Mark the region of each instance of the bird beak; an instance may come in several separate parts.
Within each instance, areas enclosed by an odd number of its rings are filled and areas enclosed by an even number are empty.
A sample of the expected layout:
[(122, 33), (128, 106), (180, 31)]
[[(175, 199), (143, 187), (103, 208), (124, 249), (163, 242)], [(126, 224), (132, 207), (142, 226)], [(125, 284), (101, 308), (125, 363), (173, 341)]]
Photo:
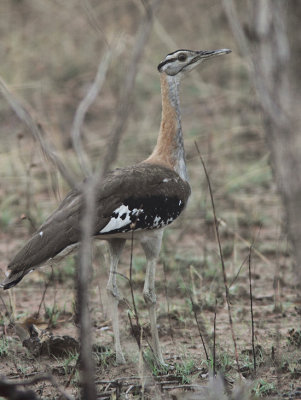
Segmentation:
[(197, 52), (196, 59), (195, 61), (197, 61), (201, 59), (207, 59), (212, 57), (221, 55), (231, 53), (231, 50), (229, 49), (217, 49), (219, 50), (207, 51), (201, 51)]

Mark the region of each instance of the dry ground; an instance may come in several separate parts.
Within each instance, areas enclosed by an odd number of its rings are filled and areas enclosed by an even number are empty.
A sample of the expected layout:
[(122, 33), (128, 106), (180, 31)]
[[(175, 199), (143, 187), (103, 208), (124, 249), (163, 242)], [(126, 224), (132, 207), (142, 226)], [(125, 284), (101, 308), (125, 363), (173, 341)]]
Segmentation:
[[(215, 234), (211, 203), (203, 170), (194, 145), (196, 140), (207, 165), (213, 189), (230, 292), (234, 328), (242, 374), (254, 396), (269, 396), (273, 398), (300, 398), (301, 356), (300, 303), (294, 283), (291, 252), (284, 230), (282, 209), (275, 187), (269, 162), (269, 150), (265, 144), (260, 110), (248, 79), (246, 63), (238, 54), (219, 1), (189, 1), (188, 6), (179, 1), (165, 0), (159, 13), (137, 77), (133, 111), (120, 148), (118, 165), (123, 166), (143, 159), (149, 154), (155, 142), (160, 120), (160, 88), (156, 66), (165, 54), (178, 48), (232, 48), (233, 54), (206, 65), (183, 81), (181, 98), (187, 160), (193, 195), (185, 212), (176, 223), (166, 231), (157, 272), (158, 320), (164, 356), (173, 369), (168, 371), (160, 370), (151, 363), (143, 370), (137, 345), (131, 333), (128, 310), (133, 308), (128, 281), (121, 275), (118, 279), (125, 301), (121, 305), (122, 340), (128, 362), (125, 366), (115, 366), (111, 325), (106, 313), (106, 249), (103, 243), (95, 243), (90, 303), (98, 391), (116, 393), (103, 398), (115, 398), (121, 390), (121, 398), (139, 398), (143, 385), (148, 386), (146, 398), (183, 398), (188, 387), (171, 389), (180, 385), (206, 385), (212, 364), (212, 341), (208, 349), (210, 360), (206, 360), (191, 301), (193, 300), (198, 321), (212, 338), (215, 305), (216, 301), (216, 350), (217, 368), (225, 377), (228, 391), (239, 382), (224, 293), (221, 265)], [(122, 33), (122, 50), (113, 62), (103, 91), (87, 115), (84, 132), (85, 146), (94, 166), (98, 165), (115, 118), (115, 106), (141, 12), (139, 1), (44, 2), (3, 0), (0, 6), (1, 55), (1, 74), (16, 95), (28, 104), (44, 125), (47, 140), (53, 142), (70, 168), (80, 177), (80, 171), (70, 143), (70, 131), (75, 109), (93, 78), (104, 48), (104, 36), (110, 39)], [(0, 293), (0, 373), (12, 380), (34, 376), (41, 372), (48, 372), (75, 397), (79, 392), (79, 374), (76, 366), (77, 346), (71, 341), (67, 354), (55, 353), (38, 355), (22, 345), (30, 323), (57, 336), (77, 337), (74, 291), (76, 256), (71, 255), (58, 265), (49, 266), (26, 277), (13, 291)], [(43, 158), (37, 145), (6, 103), (0, 99), (0, 266), (2, 279), (8, 261), (67, 192), (68, 188), (57, 173)], [(141, 249), (135, 245), (133, 256), (133, 274), (135, 301), (144, 332), (143, 345), (147, 352), (147, 317), (142, 295), (144, 272), (144, 259)], [(257, 369), (254, 374), (251, 347), (251, 324), (248, 267), (249, 247), (254, 240), (251, 260)], [(58, 398), (58, 391), (48, 382), (32, 386), (42, 398)], [(120, 273), (129, 277), (131, 247), (128, 243), (120, 265)], [(17, 324), (14, 328), (9, 324), (13, 315)], [(39, 311), (37, 320), (28, 320)]]

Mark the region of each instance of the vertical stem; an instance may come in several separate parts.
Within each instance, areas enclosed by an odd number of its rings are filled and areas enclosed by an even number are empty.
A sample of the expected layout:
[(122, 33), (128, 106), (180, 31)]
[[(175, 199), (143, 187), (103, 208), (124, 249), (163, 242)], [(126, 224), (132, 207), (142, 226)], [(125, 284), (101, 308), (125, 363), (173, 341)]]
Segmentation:
[(214, 323), (213, 340), (213, 377), (217, 376), (216, 375), (216, 323), (217, 305), (217, 298), (215, 301), (214, 318)]
[(91, 276), (92, 235), (93, 231), (95, 210), (94, 182), (92, 178), (92, 181), (88, 182), (83, 190), (84, 204), (85, 205), (83, 217), (81, 222), (82, 234), (82, 239), (79, 251), (78, 284), (77, 282), (77, 301), (79, 314), (80, 328), (80, 341), (81, 345), (80, 352), (80, 357), (82, 392), (82, 398), (86, 400), (96, 400), (96, 389), (94, 381), (94, 374), (95, 376), (94, 365), (92, 354), (91, 328), (89, 308), (89, 280)]
[[(196, 306), (193, 300), (190, 290), (189, 289), (189, 294), (193, 312), (194, 313), (194, 317), (197, 325), (198, 330), (202, 343), (206, 357), (206, 360), (209, 361), (209, 358), (208, 353), (206, 347), (205, 341), (203, 336), (200, 324), (198, 318), (196, 308)], [(206, 331), (205, 333), (207, 340), (208, 338), (207, 332)], [(204, 325), (202, 322), (202, 327), (204, 331)]]
[[(130, 263), (130, 276), (129, 280), (131, 293), (133, 307), (134, 311), (134, 315), (136, 320), (137, 328), (140, 328), (139, 318), (135, 301), (133, 288), (132, 281), (133, 254), (134, 233), (134, 231), (135, 227), (133, 226), (131, 233), (131, 244)], [(135, 222), (133, 225), (134, 225), (137, 223)]]
[(163, 265), (164, 279), (164, 286), (165, 296), (167, 304), (168, 321), (169, 323), (170, 335), (173, 342), (174, 342), (173, 332), (171, 323), (170, 310), (170, 306), (168, 298), (167, 283), (166, 265), (165, 261), (163, 261)]
[(216, 214), (215, 206), (211, 184), (209, 176), (204, 162), (198, 147), (197, 143), (195, 141), (195, 145), (204, 169), (208, 185), (211, 201), (214, 218), (214, 224), (216, 236), (217, 239), (222, 268), (226, 299), (228, 311), (228, 315), (230, 328), (233, 342), (234, 345), (235, 357), (239, 375), (240, 373), (240, 369), (238, 355), (237, 345), (235, 336), (234, 332), (232, 316), (230, 301), (229, 295), (229, 291), (225, 266), (221, 245), (217, 219)]
[(249, 282), (250, 300), (250, 304), (251, 320), (252, 340), (252, 347), (253, 359), (254, 371), (256, 374), (256, 361), (255, 342), (254, 322), (253, 307), (252, 288), (252, 279), (251, 266), (251, 262), (252, 246), (250, 246), (249, 251), (249, 261), (248, 265), (249, 269)]

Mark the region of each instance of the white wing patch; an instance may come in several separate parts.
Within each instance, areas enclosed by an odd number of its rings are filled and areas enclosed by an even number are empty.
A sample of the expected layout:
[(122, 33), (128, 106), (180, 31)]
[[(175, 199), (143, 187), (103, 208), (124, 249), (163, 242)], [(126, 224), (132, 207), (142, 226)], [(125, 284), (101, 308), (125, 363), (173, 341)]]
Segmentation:
[(39, 234), (41, 238), (43, 235), (43, 231), (40, 231)]
[(162, 222), (162, 220), (160, 216), (156, 216), (154, 219), (153, 223), (153, 227), (156, 227), (154, 228), (161, 226), (162, 224), (161, 220)]
[(115, 212), (111, 213), (113, 214), (110, 220), (106, 226), (99, 232), (102, 233), (106, 233), (119, 229), (126, 226), (132, 222), (132, 217), (138, 213), (140, 211), (136, 208), (132, 209), (132, 210), (126, 205), (122, 205), (113, 211)]

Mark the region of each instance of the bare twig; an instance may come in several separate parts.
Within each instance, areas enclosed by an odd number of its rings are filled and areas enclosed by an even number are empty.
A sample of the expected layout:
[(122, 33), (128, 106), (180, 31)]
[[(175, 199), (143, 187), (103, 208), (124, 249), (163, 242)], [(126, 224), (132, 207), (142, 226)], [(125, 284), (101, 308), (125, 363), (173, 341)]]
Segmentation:
[(217, 299), (215, 300), (214, 317), (214, 321), (213, 338), (213, 377), (217, 376), (216, 375), (216, 324), (217, 306)]
[(26, 399), (38, 399), (32, 391), (27, 391), (25, 392), (18, 389), (19, 386), (29, 386), (34, 385), (40, 382), (49, 381), (57, 390), (60, 394), (64, 398), (68, 400), (74, 400), (74, 398), (64, 391), (52, 375), (48, 374), (40, 374), (42, 375), (37, 375), (31, 378), (12, 382), (4, 377), (0, 377), (0, 388), (1, 392), (0, 395), (7, 397), (10, 399), (15, 399), (19, 400)]
[(38, 316), (39, 316), (42, 304), (43, 304), (45, 297), (47, 291), (51, 280), (52, 280), (53, 276), (53, 269), (51, 266), (51, 275), (49, 279), (45, 282), (44, 288), (41, 300), (38, 308), (37, 315)]
[[(202, 343), (206, 357), (206, 360), (209, 361), (209, 357), (206, 346), (206, 342), (208, 342), (209, 335), (207, 334), (206, 330), (205, 325), (202, 320), (202, 323), (200, 323), (197, 313), (197, 307), (193, 300), (191, 293), (191, 292), (188, 288), (187, 290), (191, 303), (194, 316), (197, 326), (200, 338), (201, 338)], [(205, 334), (203, 336), (202, 330), (204, 333)], [(206, 337), (206, 341), (204, 337), (204, 336)], [(201, 327), (202, 324), (202, 329)]]
[[(222, 227), (225, 227), (227, 231), (231, 233), (236, 237), (249, 248), (251, 244), (251, 242), (245, 239), (237, 232), (230, 227), (223, 219), (219, 218), (218, 221)], [(271, 266), (272, 264), (270, 260), (266, 257), (257, 249), (256, 249), (253, 244), (253, 253), (257, 255), (260, 259), (268, 265)], [(260, 228), (261, 230), (261, 225)]]
[(103, 30), (102, 29), (101, 24), (100, 24), (95, 16), (95, 13), (92, 6), (91, 5), (89, 0), (85, 0), (80, 3), (80, 4), (84, 10), (88, 18), (91, 25), (95, 30), (98, 34), (99, 33), (103, 40), (107, 48), (109, 48), (109, 42)]
[(140, 328), (139, 318), (136, 306), (136, 304), (134, 296), (133, 283), (132, 278), (133, 260), (133, 251), (134, 235), (134, 231), (135, 227), (133, 225), (131, 235), (131, 243), (130, 262), (130, 276), (129, 281), (131, 294), (133, 307), (135, 317), (137, 326), (138, 327)]
[(85, 184), (83, 192), (84, 210), (83, 216), (81, 222), (81, 244), (79, 250), (79, 264), (78, 271), (77, 294), (77, 300), (80, 325), (80, 336), (81, 342), (80, 355), (80, 359), (82, 382), (82, 397), (88, 400), (94, 400), (96, 397), (96, 390), (94, 382), (94, 364), (92, 356), (91, 326), (89, 308), (89, 297), (88, 293), (89, 285), (89, 280), (91, 276), (92, 266), (92, 241), (91, 239), (93, 234), (95, 210), (95, 185), (93, 179)]
[[(92, 238), (94, 234), (94, 224), (96, 207), (95, 196), (97, 188), (103, 180), (104, 173), (103, 169), (93, 176), (90, 175), (92, 169), (88, 166), (82, 146), (80, 135), (86, 112), (96, 98), (105, 80), (112, 54), (112, 50), (108, 49), (103, 59), (99, 64), (96, 76), (92, 85), (87, 94), (78, 106), (73, 124), (72, 135), (73, 145), (78, 157), (81, 166), (85, 174), (89, 174), (89, 178), (83, 186), (82, 191), (84, 210), (81, 222), (81, 244), (79, 250), (79, 261), (77, 289), (77, 300), (80, 325), (81, 351), (80, 349), (80, 362), (82, 374), (82, 385), (83, 397), (88, 400), (96, 399), (96, 390), (94, 382), (94, 365), (92, 355), (92, 350), (89, 307), (89, 294), (88, 296), (89, 280), (92, 269)], [(110, 160), (110, 153), (112, 149), (108, 148), (107, 156)]]
[(116, 114), (117, 118), (111, 133), (110, 138), (107, 144), (107, 151), (103, 159), (102, 166), (103, 175), (107, 173), (110, 167), (117, 157), (117, 152), (121, 136), (126, 129), (128, 118), (132, 108), (134, 88), (140, 60), (141, 60), (145, 46), (150, 36), (153, 23), (153, 17), (162, 2), (161, 0), (154, 0), (149, 4), (144, 3), (146, 12), (144, 16), (141, 20), (135, 42), (130, 59), (130, 62), (124, 72), (125, 77), (121, 91), (121, 95), (118, 102)]
[[(249, 249), (252, 248), (252, 251), (262, 259), (260, 256), (262, 254), (258, 251), (255, 251), (255, 243), (260, 233), (262, 227), (260, 224), (257, 235), (252, 241), (249, 245)], [(246, 262), (249, 258), (249, 254), (248, 254), (243, 261), (240, 266), (237, 273), (231, 282), (229, 286), (230, 289), (231, 287), (239, 276), (241, 270)], [(247, 243), (249, 242), (247, 241), (242, 238), (246, 244)], [(270, 265), (270, 260), (269, 263)]]
[[(139, 209), (136, 217), (136, 221), (134, 221), (131, 225), (132, 232), (131, 237), (131, 243), (130, 266), (130, 276), (128, 280), (129, 282), (132, 300), (133, 309), (134, 315), (136, 321), (136, 325), (138, 329), (139, 334), (135, 334), (135, 332), (130, 313), (128, 315), (131, 327), (131, 331), (137, 342), (138, 347), (140, 351), (144, 362), (146, 362), (145, 354), (142, 350), (141, 341), (142, 337), (143, 329), (140, 323), (134, 295), (133, 283), (132, 278), (133, 256), (134, 233), (134, 231), (137, 219), (139, 215), (140, 210), (142, 209), (143, 205), (141, 205)], [(146, 339), (148, 345), (152, 353), (153, 355), (154, 353), (153, 349), (149, 341)]]
[(59, 171), (63, 177), (72, 188), (75, 183), (75, 179), (71, 172), (67, 169), (62, 161), (56, 153), (55, 149), (51, 145), (45, 141), (44, 136), (44, 130), (41, 124), (35, 120), (28, 110), (11, 92), (8, 88), (3, 79), (0, 76), (0, 91), (12, 108), (18, 117), (27, 127), (39, 144), (43, 154), (47, 160), (53, 164)]
[(144, 353), (141, 348), (141, 344), (140, 335), (136, 334), (135, 331), (135, 330), (130, 313), (128, 313), (129, 323), (130, 321), (131, 330), (132, 334), (135, 339), (137, 343), (137, 345), (139, 349), (139, 351), (141, 351), (142, 356), (144, 361), (145, 361), (145, 357)]
[[(77, 296), (78, 312), (80, 324), (80, 336), (81, 340), (80, 361), (82, 376), (82, 394), (84, 399), (91, 400), (96, 398), (96, 390), (94, 382), (94, 365), (92, 355), (92, 347), (90, 323), (89, 304), (89, 298), (88, 291), (92, 268), (92, 237), (94, 234), (94, 225), (96, 205), (95, 202), (95, 195), (97, 186), (102, 179), (103, 173), (101, 170), (97, 175), (91, 177), (84, 183), (82, 191), (84, 210), (81, 222), (81, 244), (79, 250), (79, 261), (77, 289)], [(84, 99), (79, 106), (74, 120), (72, 138), (75, 149), (84, 172), (88, 172), (88, 168), (85, 163), (80, 140), (80, 133), (85, 114), (92, 103), (98, 94), (105, 79), (111, 56), (111, 51), (107, 51), (104, 59), (99, 65), (96, 77), (93, 84)]]
[(298, 42), (297, 35), (288, 36), (289, 25), (298, 19), (298, 13), (295, 9), (297, 5), (279, 0), (254, 0), (249, 2), (250, 23), (248, 29), (249, 34), (247, 39), (241, 26), (240, 19), (233, 0), (223, 0), (224, 7), (228, 18), (229, 23), (242, 54), (246, 56), (250, 67), (249, 71), (250, 79), (256, 91), (258, 99), (264, 113), (264, 121), (267, 143), (271, 151), (271, 163), (286, 213), (288, 232), (293, 245), (296, 259), (295, 268), (296, 282), (301, 283), (301, 270), (299, 266), (301, 262), (301, 248), (300, 244), (301, 228), (301, 215), (299, 211), (301, 198), (301, 167), (300, 134), (300, 119), (299, 115), (300, 99), (298, 87), (299, 77), (299, 71), (291, 66), (298, 62), (298, 53), (295, 49), (294, 43)]
[(165, 296), (167, 304), (167, 310), (169, 326), (170, 334), (172, 341), (174, 341), (172, 326), (171, 321), (170, 310), (170, 306), (168, 296), (167, 286), (167, 282), (166, 265), (164, 260), (163, 262), (163, 266), (164, 280), (164, 284)]
[(242, 262), (238, 270), (238, 271), (234, 277), (229, 285), (229, 290), (233, 284), (234, 284), (238, 277), (243, 267), (248, 259), (249, 255), (247, 255)]
[[(32, 197), (32, 193), (31, 188), (32, 190), (31, 175), (31, 170), (33, 166), (32, 162), (28, 163), (23, 155), (22, 148), (22, 143), (21, 143), (23, 136), (24, 135), (20, 134), (18, 136), (18, 153), (20, 160), (23, 165), (23, 168), (25, 172), (25, 178), (26, 176), (25, 183), (26, 187), (25, 196), (25, 203), (26, 217), (30, 223), (31, 226), (34, 231), (36, 230), (36, 222), (33, 217), (31, 211)], [(32, 158), (32, 153), (31, 155), (31, 160)]]
[(214, 219), (214, 224), (216, 236), (218, 244), (219, 251), (222, 269), (224, 283), (226, 300), (227, 304), (228, 312), (229, 323), (234, 347), (236, 363), (237, 365), (239, 375), (240, 374), (240, 370), (238, 354), (237, 345), (235, 336), (234, 331), (232, 316), (230, 300), (229, 291), (227, 280), (226, 270), (223, 255), (220, 238), (218, 226), (218, 222), (216, 214), (215, 206), (211, 184), (209, 176), (204, 162), (198, 147), (197, 143), (195, 141), (195, 145), (201, 161), (206, 177), (208, 185), (211, 201)]
[[(245, 56), (249, 63), (251, 69), (249, 69), (251, 78), (254, 84), (255, 89), (261, 101), (261, 104), (264, 110), (276, 123), (280, 127), (286, 126), (287, 122), (287, 115), (280, 109), (278, 104), (274, 101), (273, 96), (268, 85), (268, 81), (261, 72), (257, 61), (255, 57), (252, 57), (252, 52), (245, 34), (242, 28), (238, 14), (233, 0), (223, 0), (224, 8), (231, 28), (234, 36), (239, 46), (241, 53)], [(288, 58), (288, 55), (284, 56)]]
[[(92, 237), (94, 233), (95, 199), (95, 195), (97, 180), (93, 177), (85, 183), (82, 193), (83, 195), (84, 211), (81, 223), (81, 244), (79, 250), (79, 265), (77, 279), (77, 294), (78, 316), (80, 323), (80, 336), (81, 340), (80, 357), (80, 362), (82, 378), (82, 394), (85, 399), (92, 400), (96, 398), (96, 390), (94, 382), (94, 365), (92, 355), (92, 346), (90, 322), (88, 289), (92, 268)], [(96, 77), (92, 85), (87, 94), (78, 106), (73, 123), (72, 135), (73, 145), (84, 173), (88, 174), (92, 171), (88, 166), (81, 143), (80, 135), (86, 112), (98, 95), (106, 76), (112, 52), (108, 50), (104, 58), (99, 64)]]
[(86, 176), (90, 175), (92, 171), (88, 158), (83, 148), (81, 138), (82, 128), (86, 114), (89, 108), (95, 100), (99, 93), (105, 80), (106, 75), (109, 67), (112, 56), (112, 50), (108, 49), (104, 56), (99, 63), (97, 73), (95, 77), (94, 81), (83, 100), (79, 104), (77, 108), (73, 122), (72, 130), (71, 135), (74, 149), (77, 155), (82, 170)]
[(20, 389), (15, 383), (15, 382), (12, 383), (2, 376), (0, 376), (0, 394), (1, 398), (6, 398), (10, 400), (12, 399), (17, 400), (38, 400), (37, 396), (36, 395), (32, 390), (28, 389)]
[(256, 374), (256, 360), (255, 341), (254, 321), (253, 306), (252, 286), (252, 278), (251, 265), (252, 245), (251, 245), (249, 249), (248, 263), (249, 275), (249, 284), (250, 304), (251, 321), (252, 339), (252, 347), (253, 359), (254, 371)]
[[(124, 130), (126, 121), (130, 110), (129, 105), (132, 94), (136, 76), (138, 69), (138, 63), (141, 57), (146, 42), (149, 37), (152, 24), (152, 9), (150, 8), (149, 13), (141, 21), (134, 48), (130, 67), (125, 73), (124, 90), (119, 102), (117, 110), (117, 120), (109, 141), (103, 160), (102, 168), (92, 177), (86, 183), (83, 188), (83, 194), (84, 210), (81, 223), (82, 236), (79, 254), (80, 262), (78, 276), (78, 299), (80, 323), (81, 349), (81, 361), (83, 384), (83, 397), (88, 400), (96, 398), (96, 393), (94, 381), (94, 368), (91, 354), (92, 354), (90, 323), (88, 304), (89, 299), (88, 292), (88, 281), (91, 274), (92, 237), (94, 234), (94, 219), (96, 207), (95, 200), (96, 189), (100, 184), (116, 157), (119, 141)], [(97, 82), (103, 82), (107, 68), (101, 69), (103, 75), (97, 78)], [(158, 4), (158, 0), (153, 3)]]

